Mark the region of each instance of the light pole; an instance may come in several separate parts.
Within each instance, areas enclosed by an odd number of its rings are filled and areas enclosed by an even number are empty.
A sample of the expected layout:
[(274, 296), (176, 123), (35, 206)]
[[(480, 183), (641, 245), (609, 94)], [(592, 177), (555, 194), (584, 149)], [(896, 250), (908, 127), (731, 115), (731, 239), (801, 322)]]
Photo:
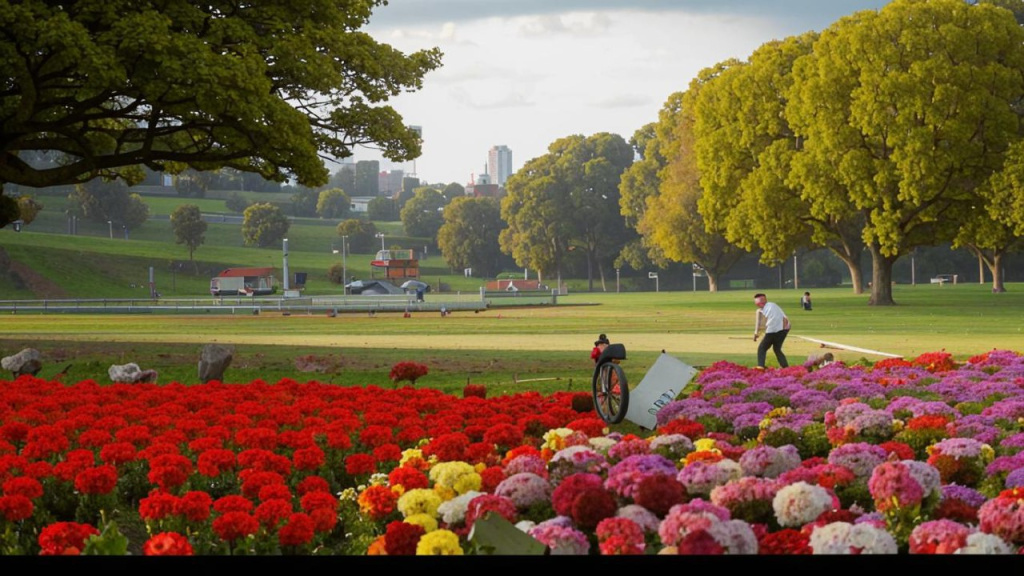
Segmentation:
[(112, 220), (108, 220), (109, 238), (113, 240), (113, 235)]
[(343, 274), (343, 293), (347, 295), (347, 257), (346, 259), (347, 246), (346, 244), (347, 236), (341, 236), (342, 240)]
[(616, 267), (616, 292), (619, 293), (620, 291), (620, 269)]
[(380, 238), (381, 242), (381, 250), (384, 251), (385, 249), (385, 235), (383, 232), (379, 232), (374, 235), (379, 238)]

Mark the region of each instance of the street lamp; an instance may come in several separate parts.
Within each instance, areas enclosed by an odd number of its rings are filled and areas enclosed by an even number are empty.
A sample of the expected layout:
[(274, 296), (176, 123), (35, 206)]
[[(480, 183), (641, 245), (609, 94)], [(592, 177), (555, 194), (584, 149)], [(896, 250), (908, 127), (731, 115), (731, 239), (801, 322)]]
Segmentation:
[(375, 234), (375, 237), (380, 238), (381, 242), (381, 251), (385, 250), (385, 235), (383, 232), (379, 232)]
[(109, 236), (110, 239), (113, 239), (113, 235), (112, 220), (108, 220)]
[(620, 291), (620, 270), (621, 269), (617, 268), (615, 269), (616, 273), (616, 292), (619, 293)]

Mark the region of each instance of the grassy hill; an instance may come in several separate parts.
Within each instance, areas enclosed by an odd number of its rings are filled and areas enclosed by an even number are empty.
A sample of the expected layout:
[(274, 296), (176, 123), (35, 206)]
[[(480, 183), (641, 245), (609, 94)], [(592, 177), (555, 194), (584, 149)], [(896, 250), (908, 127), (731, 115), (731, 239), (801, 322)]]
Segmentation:
[[(263, 249), (243, 246), (240, 218), (226, 209), (223, 200), (215, 198), (191, 199), (148, 193), (142, 194), (152, 213), (148, 222), (125, 237), (124, 231), (99, 223), (78, 219), (74, 235), (66, 211), (66, 191), (47, 191), (36, 196), (45, 207), (33, 223), (16, 233), (10, 226), (0, 230), (0, 245), (7, 257), (0, 256), (0, 299), (61, 298), (129, 298), (148, 297), (151, 267), (156, 287), (163, 297), (189, 297), (207, 295), (210, 279), (226, 267), (276, 267), (280, 281), (283, 267), (282, 246)], [(338, 222), (313, 218), (293, 218), (289, 234), (288, 272), (307, 272), (306, 295), (338, 294), (343, 288), (328, 281), (327, 270), (342, 258), (331, 250), (341, 245), (335, 229)], [(438, 291), (442, 287), (452, 291), (477, 291), (484, 280), (453, 274), (429, 239), (406, 237), (399, 222), (377, 222), (388, 248), (411, 248), (420, 251), (427, 245), (428, 257), (420, 262), (421, 279)], [(181, 204), (196, 204), (210, 219), (204, 244), (197, 249), (191, 262), (186, 247), (176, 244), (168, 216)], [(346, 260), (349, 276), (370, 279), (373, 253), (350, 253)], [(251, 200), (285, 203), (290, 200), (287, 194), (248, 194)], [(210, 196), (225, 196), (215, 192)]]

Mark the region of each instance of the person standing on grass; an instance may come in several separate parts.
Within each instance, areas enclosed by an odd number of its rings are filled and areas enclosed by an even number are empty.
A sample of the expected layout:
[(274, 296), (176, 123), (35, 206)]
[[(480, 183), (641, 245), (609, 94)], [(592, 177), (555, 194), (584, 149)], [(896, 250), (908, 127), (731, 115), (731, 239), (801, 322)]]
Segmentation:
[(595, 342), (591, 354), (591, 359), (596, 363), (601, 354), (608, 346), (610, 342), (606, 335), (602, 333)]
[(777, 304), (768, 301), (765, 293), (759, 293), (754, 296), (754, 303), (757, 308), (754, 338), (755, 343), (763, 332), (764, 336), (758, 347), (757, 354), (757, 367), (761, 369), (765, 368), (766, 355), (769, 348), (773, 350), (780, 366), (784, 368), (788, 366), (788, 361), (782, 350), (783, 344), (790, 330), (790, 322), (783, 310)]
[(801, 305), (803, 309), (808, 311), (812, 310), (811, 296), (809, 292), (805, 292), (801, 298)]

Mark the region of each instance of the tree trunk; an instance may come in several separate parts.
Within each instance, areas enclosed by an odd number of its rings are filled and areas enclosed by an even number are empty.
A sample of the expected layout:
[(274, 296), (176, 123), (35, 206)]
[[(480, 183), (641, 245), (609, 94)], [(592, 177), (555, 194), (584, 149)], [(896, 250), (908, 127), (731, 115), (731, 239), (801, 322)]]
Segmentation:
[(718, 287), (717, 274), (712, 272), (708, 269), (705, 269), (705, 272), (708, 279), (709, 288), (709, 292), (713, 293), (717, 293)]
[(871, 294), (868, 304), (874, 306), (891, 306), (895, 305), (892, 296), (892, 268), (895, 258), (883, 256), (877, 244), (872, 244), (869, 248), (872, 258), (872, 273)]
[(1002, 252), (994, 252), (992, 259), (992, 263), (990, 267), (990, 271), (992, 275), (992, 293), (1002, 293), (1006, 292), (1003, 280), (1003, 276), (1004, 276), (1001, 263), (1002, 256)]

